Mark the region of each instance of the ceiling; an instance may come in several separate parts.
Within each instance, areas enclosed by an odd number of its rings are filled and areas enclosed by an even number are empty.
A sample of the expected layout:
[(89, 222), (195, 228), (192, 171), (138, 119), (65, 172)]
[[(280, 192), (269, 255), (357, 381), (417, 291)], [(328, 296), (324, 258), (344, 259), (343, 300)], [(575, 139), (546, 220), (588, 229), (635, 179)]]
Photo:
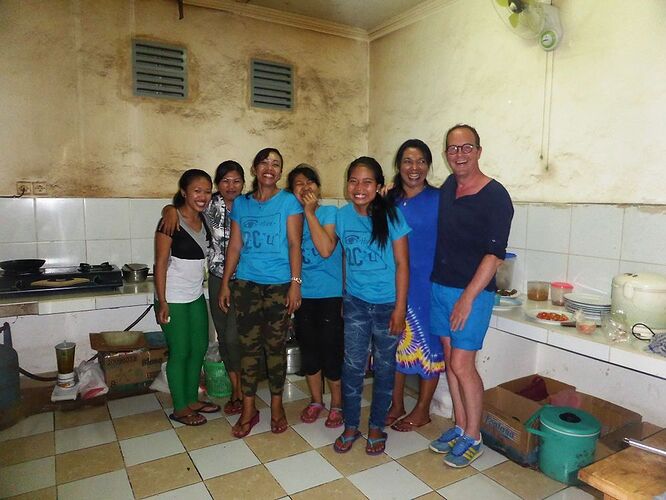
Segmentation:
[(236, 0), (238, 3), (270, 8), (320, 19), (370, 31), (392, 18), (427, 0)]

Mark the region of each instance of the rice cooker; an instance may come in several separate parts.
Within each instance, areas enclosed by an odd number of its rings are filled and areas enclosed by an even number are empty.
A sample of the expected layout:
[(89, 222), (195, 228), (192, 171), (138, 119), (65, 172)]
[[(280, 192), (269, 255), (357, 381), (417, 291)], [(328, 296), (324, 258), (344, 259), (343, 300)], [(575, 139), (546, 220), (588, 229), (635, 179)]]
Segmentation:
[(651, 330), (655, 333), (666, 333), (666, 276), (654, 273), (626, 273), (615, 276), (612, 281), (611, 304), (613, 312), (623, 311), (627, 320), (627, 327), (639, 338), (649, 340), (652, 336)]

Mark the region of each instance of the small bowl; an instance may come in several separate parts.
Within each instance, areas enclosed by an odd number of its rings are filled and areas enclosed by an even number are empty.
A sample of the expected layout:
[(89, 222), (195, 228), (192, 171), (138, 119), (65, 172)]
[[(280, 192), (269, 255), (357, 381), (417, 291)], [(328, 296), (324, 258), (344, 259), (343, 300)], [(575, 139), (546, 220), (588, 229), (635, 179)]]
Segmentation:
[(589, 335), (593, 334), (596, 328), (596, 321), (592, 320), (586, 318), (584, 319), (576, 320), (576, 329), (579, 333), (583, 334), (587, 334)]
[(103, 338), (107, 345), (116, 347), (123, 346), (130, 346), (136, 344), (143, 333), (142, 331), (106, 331), (101, 333)]

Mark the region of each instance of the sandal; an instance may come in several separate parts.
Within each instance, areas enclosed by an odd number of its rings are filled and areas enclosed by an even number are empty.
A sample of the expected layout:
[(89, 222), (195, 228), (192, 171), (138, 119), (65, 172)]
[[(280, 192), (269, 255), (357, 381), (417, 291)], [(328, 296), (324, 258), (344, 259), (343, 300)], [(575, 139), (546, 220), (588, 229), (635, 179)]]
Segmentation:
[(224, 406), (223, 412), (227, 415), (236, 415), (242, 412), (242, 399), (230, 399)]
[(275, 434), (279, 434), (284, 432), (288, 429), (288, 424), (285, 414), (277, 419), (271, 418), (271, 432)]
[(209, 413), (207, 414), (219, 412), (222, 408), (220, 406), (211, 402), (199, 401), (196, 404), (202, 405), (198, 408), (193, 408), (191, 405), (190, 408), (194, 411), (200, 413)]
[(312, 402), (307, 405), (301, 413), (300, 416), (301, 421), (305, 423), (311, 423), (315, 422), (318, 418), (321, 412), (324, 408), (324, 404)]
[(199, 426), (205, 424), (208, 420), (203, 416), (196, 412), (193, 412), (182, 416), (178, 416), (173, 413), (169, 415), (169, 418), (174, 421), (187, 426)]
[(394, 424), (400, 418), (405, 415), (405, 411), (403, 411), (403, 412), (396, 416), (390, 415), (390, 411), (385, 420), (385, 424), (386, 426), (390, 426)]
[(260, 413), (257, 411), (249, 421), (245, 422), (241, 422), (241, 417), (233, 427), (232, 432), (233, 436), (237, 438), (242, 438), (248, 435), (251, 431), (254, 426), (259, 422), (260, 418)]
[(376, 438), (372, 438), (368, 437), (365, 452), (369, 455), (374, 456), (382, 454), (385, 450), (385, 447), (387, 436), (388, 435), (383, 431), (381, 437)]
[(416, 428), (421, 427), (430, 423), (432, 419), (428, 418), (426, 422), (417, 423), (407, 420), (407, 418), (402, 418), (404, 419), (399, 420), (392, 425), (391, 426), (392, 429), (401, 432), (410, 432)]
[(347, 432), (347, 428), (339, 437), (338, 437), (334, 443), (333, 447), (335, 452), (340, 453), (345, 453), (351, 450), (354, 442), (362, 436), (361, 432), (356, 429), (353, 435), (345, 435), (345, 432)]
[(344, 420), (341, 408), (335, 407), (331, 407), (327, 418), (324, 425), (328, 428), (338, 428), (344, 424)]

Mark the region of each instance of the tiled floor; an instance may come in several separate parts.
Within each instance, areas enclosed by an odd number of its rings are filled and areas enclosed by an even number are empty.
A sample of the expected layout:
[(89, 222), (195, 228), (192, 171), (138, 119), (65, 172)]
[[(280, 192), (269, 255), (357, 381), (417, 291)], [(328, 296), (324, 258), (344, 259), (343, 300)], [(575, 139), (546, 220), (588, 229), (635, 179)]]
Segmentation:
[[(265, 386), (259, 391), (261, 420), (249, 436), (241, 440), (231, 437), (231, 426), (237, 418), (213, 413), (205, 426), (185, 427), (169, 420), (171, 401), (169, 395), (151, 394), (111, 401), (105, 406), (67, 412), (43, 413), (23, 420), (13, 427), (0, 432), (0, 496), (27, 499), (124, 499), (139, 498), (188, 499), (233, 498), (258, 500), (275, 498), (310, 499), (408, 499), (412, 498), (483, 499), (549, 498), (562, 500), (593, 498), (588, 492), (559, 483), (537, 472), (520, 467), (489, 448), (470, 468), (453, 470), (442, 463), (442, 457), (429, 451), (428, 445), (451, 421), (435, 416), (430, 424), (410, 433), (399, 433), (389, 429), (386, 453), (376, 457), (365, 455), (363, 438), (356, 442), (351, 452), (343, 455), (335, 453), (331, 446), (341, 429), (328, 429), (323, 425), (326, 411), (315, 424), (302, 424), (297, 416), (307, 401), (307, 387), (302, 379), (290, 376), (286, 388), (285, 407), (291, 428), (277, 436), (269, 432), (270, 413), (265, 401), (270, 396)], [(365, 400), (362, 415), (366, 423), (369, 409)], [(371, 389), (369, 385), (364, 392), (366, 399)], [(407, 397), (412, 406), (415, 399)]]

